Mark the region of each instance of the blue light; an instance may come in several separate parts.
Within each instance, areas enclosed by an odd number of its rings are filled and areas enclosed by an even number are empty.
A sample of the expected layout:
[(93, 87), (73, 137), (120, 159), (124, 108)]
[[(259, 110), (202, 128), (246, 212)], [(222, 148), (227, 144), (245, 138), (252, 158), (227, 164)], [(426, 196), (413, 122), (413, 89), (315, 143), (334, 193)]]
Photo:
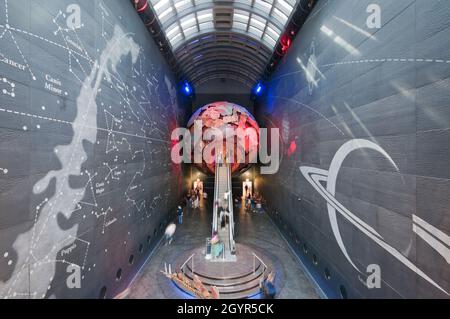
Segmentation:
[(260, 81), (255, 87), (253, 91), (256, 96), (258, 96), (262, 94), (264, 90), (264, 86)]
[(185, 95), (189, 96), (191, 95), (193, 91), (191, 85), (186, 81), (184, 81), (183, 84), (182, 88), (184, 93), (185, 93)]

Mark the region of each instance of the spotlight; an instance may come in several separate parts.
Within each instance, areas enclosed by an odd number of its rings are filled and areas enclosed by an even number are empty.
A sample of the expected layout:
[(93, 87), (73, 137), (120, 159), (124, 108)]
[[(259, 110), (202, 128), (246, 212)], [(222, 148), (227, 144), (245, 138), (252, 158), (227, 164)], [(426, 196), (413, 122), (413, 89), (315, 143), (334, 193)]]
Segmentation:
[(286, 33), (281, 36), (279, 44), (276, 50), (276, 51), (279, 56), (284, 56), (287, 52), (292, 44), (292, 36), (288, 34), (290, 33)]
[(262, 86), (260, 85), (258, 85), (256, 89), (256, 93), (259, 94), (262, 92)]
[(258, 82), (254, 88), (252, 94), (253, 92), (254, 97), (257, 97), (261, 95), (264, 91), (264, 85), (260, 82)]
[(187, 96), (191, 96), (193, 93), (193, 89), (190, 84), (186, 81), (184, 81), (182, 85), (182, 89), (183, 93)]

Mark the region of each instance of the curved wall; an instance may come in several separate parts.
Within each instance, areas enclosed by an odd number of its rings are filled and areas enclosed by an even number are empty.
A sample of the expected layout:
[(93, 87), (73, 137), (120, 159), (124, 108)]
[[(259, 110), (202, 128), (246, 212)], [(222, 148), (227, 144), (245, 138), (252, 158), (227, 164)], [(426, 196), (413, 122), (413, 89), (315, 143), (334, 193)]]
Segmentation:
[(183, 187), (181, 168), (170, 164), (170, 132), (182, 119), (173, 78), (157, 47), (129, 1), (69, 0), (22, 1), (0, 0), (0, 277), (0, 298), (111, 298), (125, 288), (161, 237)]
[[(321, 0), (317, 5), (268, 84), (268, 92), (255, 108), (259, 123), (280, 128), (284, 147), (284, 155), (280, 170), (275, 176), (261, 176), (258, 182), (259, 188), (272, 207), (272, 216), (330, 297), (448, 298), (450, 291), (450, 236), (450, 202), (450, 143), (450, 40), (450, 3), (444, 1), (384, 0), (373, 1), (361, 0), (329, 1)], [(376, 24), (380, 8), (380, 29)], [(371, 286), (377, 286), (377, 278), (381, 279), (380, 288)]]

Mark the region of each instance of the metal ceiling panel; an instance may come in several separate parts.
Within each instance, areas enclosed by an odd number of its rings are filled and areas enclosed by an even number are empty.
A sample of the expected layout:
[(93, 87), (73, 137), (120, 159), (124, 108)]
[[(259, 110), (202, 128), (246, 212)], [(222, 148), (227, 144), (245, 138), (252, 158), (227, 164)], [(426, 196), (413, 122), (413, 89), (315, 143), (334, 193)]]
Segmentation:
[(230, 78), (241, 82), (248, 86), (253, 86), (265, 71), (265, 66), (272, 55), (280, 37), (300, 0), (148, 0), (170, 45), (178, 65), (185, 76), (195, 84), (204, 83), (205, 79), (224, 78)]

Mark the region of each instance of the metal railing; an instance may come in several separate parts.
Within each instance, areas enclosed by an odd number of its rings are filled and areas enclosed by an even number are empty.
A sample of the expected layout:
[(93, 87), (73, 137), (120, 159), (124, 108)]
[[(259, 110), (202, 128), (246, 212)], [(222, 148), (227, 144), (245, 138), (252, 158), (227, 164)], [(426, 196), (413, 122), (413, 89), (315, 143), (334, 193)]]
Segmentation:
[(234, 213), (233, 208), (234, 210), (233, 203), (232, 188), (231, 173), (231, 169), (230, 165), (227, 165), (227, 175), (228, 194), (228, 199), (229, 221), (229, 244), (230, 250), (231, 252), (235, 252), (234, 227)]
[(263, 271), (262, 273), (264, 278), (265, 273), (268, 268), (267, 266), (260, 257), (258, 257), (255, 253), (251, 253), (253, 254), (253, 273), (257, 272), (256, 271), (256, 260), (258, 260), (261, 264), (263, 267)]
[(219, 184), (218, 178), (219, 174), (218, 173), (218, 166), (216, 162), (215, 175), (214, 194), (213, 209), (213, 213), (212, 232), (212, 236), (214, 232), (217, 232), (218, 226), (218, 220), (217, 213), (218, 207), (217, 203), (219, 203), (218, 198), (219, 194), (218, 193), (218, 182)]
[(193, 254), (184, 262), (180, 268), (182, 273), (183, 273), (183, 276), (185, 276), (185, 266), (189, 263), (187, 262), (191, 261), (191, 271), (193, 275), (194, 273), (194, 259), (195, 253)]
[[(233, 195), (232, 193), (231, 168), (227, 161), (223, 159), (216, 158), (215, 171), (214, 198), (212, 230), (212, 233), (217, 232), (219, 226), (218, 213), (218, 209), (219, 205), (223, 200), (221, 197), (222, 195), (219, 190), (220, 183), (219, 179), (220, 175), (219, 172), (221, 167), (226, 167), (226, 190), (224, 191), (228, 193), (228, 207), (229, 217), (228, 236), (229, 246), (230, 252), (235, 253), (234, 226)], [(223, 252), (224, 255), (225, 248)]]

